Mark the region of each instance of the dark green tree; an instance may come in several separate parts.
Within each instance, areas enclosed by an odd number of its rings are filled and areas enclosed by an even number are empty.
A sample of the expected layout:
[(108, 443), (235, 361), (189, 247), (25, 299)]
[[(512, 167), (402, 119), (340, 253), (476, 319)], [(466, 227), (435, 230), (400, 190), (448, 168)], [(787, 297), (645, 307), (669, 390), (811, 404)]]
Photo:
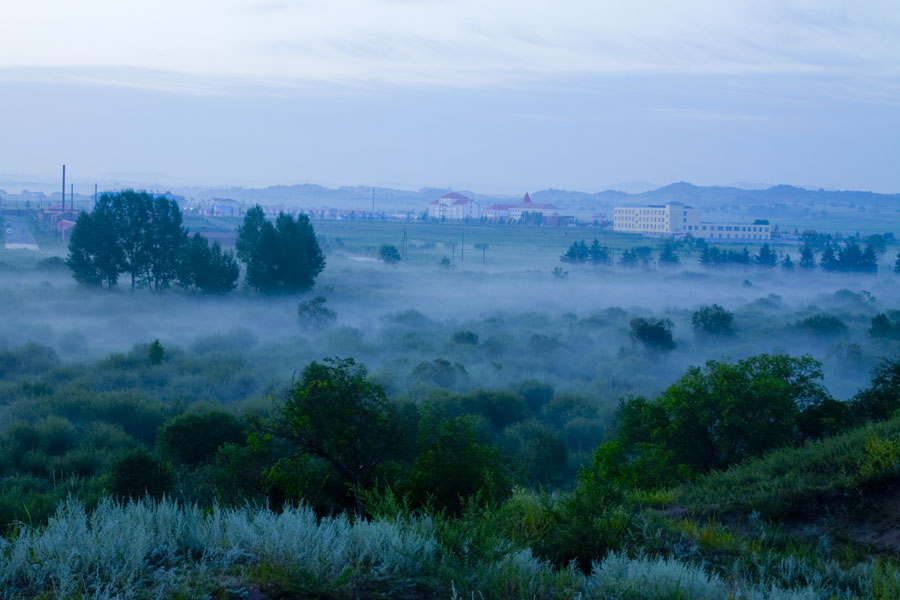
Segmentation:
[(693, 313), (692, 318), (692, 324), (695, 331), (702, 334), (717, 336), (728, 336), (733, 335), (734, 315), (719, 305), (714, 304), (702, 308)]
[(240, 444), (247, 440), (243, 425), (236, 417), (221, 411), (210, 410), (205, 412), (182, 414), (164, 423), (157, 433), (156, 448), (160, 455), (177, 464), (193, 467), (212, 460), (218, 449), (226, 443)]
[(758, 254), (753, 259), (754, 264), (765, 267), (775, 267), (778, 261), (777, 256), (774, 251), (773, 252), (766, 242), (761, 248)]
[(590, 252), (585, 242), (581, 240), (572, 243), (566, 253), (561, 256), (560, 260), (563, 262), (578, 263), (582, 263), (588, 260), (590, 256)]
[(160, 196), (153, 199), (150, 209), (150, 221), (147, 228), (149, 262), (148, 283), (154, 290), (166, 289), (177, 278), (178, 257), (183, 246), (187, 240), (187, 233), (182, 224), (182, 216), (179, 206), (174, 199), (170, 200), (164, 196)]
[(885, 358), (873, 369), (870, 386), (866, 389), (859, 392), (851, 402), (851, 410), (859, 421), (875, 421), (887, 419), (894, 415), (900, 407), (900, 359), (889, 359)]
[(816, 266), (815, 249), (807, 242), (801, 249), (801, 258), (799, 262), (799, 267), (802, 269), (814, 269)]
[(619, 265), (630, 268), (637, 267), (639, 264), (639, 258), (637, 254), (633, 248), (629, 250), (625, 250), (621, 255), (619, 261)]
[(878, 257), (875, 250), (871, 246), (867, 246), (861, 256), (857, 267), (857, 271), (867, 273), (877, 273), (878, 269)]
[(672, 335), (673, 322), (669, 319), (662, 319), (637, 317), (630, 320), (630, 336), (634, 344), (640, 343), (648, 352), (656, 354), (669, 352), (677, 346)]
[(449, 419), (433, 411), (426, 411), (420, 423), (417, 443), (418, 452), (403, 489), (413, 506), (427, 506), (438, 511), (445, 511), (451, 514), (459, 514), (468, 500), (477, 499), (484, 503), (501, 499), (509, 493), (512, 481), (509, 474), (508, 461), (497, 448), (490, 444), (486, 435), (478, 430), (476, 416), (466, 415)]
[(125, 256), (119, 241), (119, 221), (113, 203), (113, 196), (104, 193), (91, 213), (82, 212), (78, 217), (69, 242), (69, 255), (66, 262), (72, 271), (73, 277), (82, 284), (112, 287), (116, 284), (125, 263)]
[(782, 268), (787, 271), (792, 271), (795, 267), (794, 263), (791, 258), (790, 254), (786, 254), (782, 262)]
[(124, 257), (124, 271), (130, 274), (132, 291), (139, 286), (148, 284), (151, 270), (151, 250), (153, 242), (150, 229), (151, 215), (151, 209), (153, 205), (153, 198), (148, 192), (136, 192), (131, 189), (112, 195), (113, 202), (117, 216), (117, 230)]
[(129, 499), (139, 499), (145, 496), (158, 499), (173, 489), (175, 481), (175, 472), (169, 464), (155, 457), (143, 449), (138, 449), (124, 455), (113, 464), (108, 477), (107, 484), (110, 494), (116, 498)]
[(222, 294), (230, 292), (236, 287), (240, 271), (233, 253), (222, 250), (217, 241), (210, 245), (207, 239), (196, 232), (184, 245), (178, 257), (176, 276), (179, 285), (189, 289), (195, 289), (207, 294)]
[(302, 214), (295, 220), (291, 215), (280, 213), (274, 225), (266, 219), (261, 207), (257, 205), (248, 211), (239, 229), (236, 244), (237, 258), (246, 265), (246, 282), (248, 286), (266, 294), (293, 293), (310, 289), (319, 273), (324, 269), (325, 260), (308, 217)]
[(147, 359), (150, 365), (160, 365), (163, 361), (165, 357), (165, 349), (158, 339), (156, 339), (147, 346)]
[(588, 252), (589, 260), (595, 264), (604, 264), (609, 263), (611, 259), (608, 247), (606, 246), (600, 246), (599, 240), (595, 238), (592, 242)]
[(900, 251), (898, 251), (896, 259), (893, 268), (893, 272), (897, 274), (900, 274)]
[(387, 264), (396, 264), (402, 259), (398, 248), (394, 245), (384, 243), (379, 249), (379, 259)]
[[(291, 447), (293, 457), (311, 456), (322, 461), (342, 485), (346, 501), (360, 514), (363, 510), (361, 493), (374, 487), (385, 464), (394, 458), (394, 453), (407, 436), (407, 421), (403, 420), (397, 406), (387, 399), (384, 388), (367, 380), (367, 368), (351, 359), (329, 358), (320, 363), (312, 362), (303, 371), (300, 381), (295, 383), (272, 419), (261, 424), (264, 431), (281, 439)], [(272, 469), (282, 477), (290, 475), (291, 461), (275, 464)]]
[(661, 252), (659, 259), (660, 266), (674, 266), (680, 264), (680, 260), (674, 249), (673, 244), (667, 243)]
[(833, 272), (840, 270), (841, 266), (836, 256), (832, 244), (825, 245), (819, 265), (824, 271)]

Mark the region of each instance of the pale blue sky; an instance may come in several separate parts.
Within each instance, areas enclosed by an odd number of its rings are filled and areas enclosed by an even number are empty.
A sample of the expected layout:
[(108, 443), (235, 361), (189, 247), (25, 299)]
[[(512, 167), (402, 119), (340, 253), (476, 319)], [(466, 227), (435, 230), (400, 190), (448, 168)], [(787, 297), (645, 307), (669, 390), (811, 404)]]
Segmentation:
[(747, 181), (895, 192), (900, 190), (900, 6), (896, 0), (866, 2), (682, 1), (578, 2), (400, 0), (279, 2), (217, 1), (11, 0), (0, 4), (0, 173), (55, 177), (60, 163), (85, 180), (130, 176), (150, 182), (255, 185), (299, 183), (388, 185), (411, 188), (429, 185), (511, 192), (552, 187), (592, 191), (620, 182), (640, 180), (663, 184), (678, 180), (712, 185)]

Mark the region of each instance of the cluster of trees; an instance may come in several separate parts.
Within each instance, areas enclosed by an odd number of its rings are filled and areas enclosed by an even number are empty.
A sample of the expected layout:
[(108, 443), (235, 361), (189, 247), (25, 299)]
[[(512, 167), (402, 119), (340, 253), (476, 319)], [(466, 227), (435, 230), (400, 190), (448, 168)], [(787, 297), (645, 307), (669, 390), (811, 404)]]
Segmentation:
[(273, 223), (267, 220), (261, 207), (257, 205), (248, 210), (238, 232), (236, 244), (237, 256), (246, 267), (245, 279), (248, 286), (266, 294), (293, 293), (310, 289), (318, 275), (325, 267), (325, 260), (308, 217), (301, 214), (296, 219), (282, 212)]
[[(792, 270), (797, 266), (802, 269), (814, 269), (819, 265), (824, 271), (874, 273), (878, 270), (878, 259), (876, 246), (870, 243), (864, 250), (852, 239), (839, 248), (826, 241), (822, 243), (821, 258), (817, 263), (816, 254), (818, 250), (816, 245), (808, 240), (801, 249), (799, 262), (796, 266), (789, 253), (781, 260), (767, 243), (762, 246), (757, 254), (751, 254), (746, 247), (739, 251), (711, 246), (701, 239), (697, 240), (691, 238), (689, 246), (685, 243), (666, 243), (660, 252), (658, 260), (660, 266), (675, 266), (681, 263), (675, 248), (680, 245), (700, 250), (699, 263), (705, 267), (740, 266), (757, 266), (765, 268), (773, 268), (779, 265), (786, 270)], [(595, 238), (589, 247), (584, 240), (574, 242), (560, 258), (561, 262), (575, 264), (613, 264), (613, 255), (609, 247), (600, 245)], [(649, 264), (652, 254), (651, 247), (644, 246), (628, 249), (621, 253), (617, 262), (620, 266), (631, 267)], [(895, 273), (900, 273), (900, 251), (893, 269)], [(884, 244), (883, 236), (877, 236)]]
[[(829, 243), (824, 245), (818, 265), (821, 269), (831, 272), (847, 272), (876, 273), (878, 269), (878, 258), (875, 250), (872, 245), (867, 245), (864, 251), (855, 241), (848, 241), (844, 246), (836, 247)], [(801, 249), (801, 258), (799, 266), (805, 269), (816, 269), (816, 249), (812, 244), (806, 243)]]
[(182, 215), (178, 203), (163, 196), (154, 196), (148, 193), (128, 190), (118, 193), (103, 193), (91, 213), (82, 212), (77, 220), (70, 239), (67, 264), (76, 280), (81, 284), (114, 287), (122, 274), (129, 274), (132, 289), (144, 287), (160, 291), (174, 283), (205, 292), (224, 293), (234, 289), (239, 275), (239, 269), (232, 253), (223, 251), (217, 242), (211, 246), (206, 239), (196, 234), (191, 239), (183, 225)]
[(197, 232), (191, 237), (183, 224), (182, 213), (176, 201), (144, 192), (127, 191), (102, 194), (91, 213), (84, 212), (79, 215), (70, 240), (67, 263), (78, 283), (111, 288), (117, 284), (122, 274), (129, 274), (132, 289), (144, 287), (160, 291), (174, 284), (206, 293), (222, 294), (235, 290), (240, 274), (237, 258), (246, 265), (246, 285), (263, 293), (289, 293), (310, 289), (326, 262), (308, 219), (304, 214), (296, 219), (281, 213), (274, 224), (266, 219), (260, 206), (249, 209), (239, 230), (236, 245), (237, 254), (222, 249), (218, 242), (211, 243)]
[(691, 367), (684, 376), (654, 399), (635, 397), (621, 401), (616, 415), (615, 438), (598, 446), (590, 470), (596, 484), (618, 489), (655, 489), (670, 486), (713, 470), (720, 470), (776, 448), (793, 445), (830, 436), (866, 422), (888, 419), (900, 406), (900, 361), (883, 360), (874, 371), (871, 386), (846, 402), (834, 400), (822, 384), (821, 364), (809, 356), (796, 357), (763, 354), (733, 363), (710, 361), (703, 367)]
[(764, 244), (757, 255), (751, 255), (746, 247), (739, 251), (723, 249), (703, 243), (700, 245), (700, 254), (699, 261), (701, 265), (709, 267), (716, 267), (728, 265), (757, 265), (763, 267), (775, 267), (778, 263), (777, 255), (771, 250), (768, 244)]
[(562, 262), (578, 264), (590, 263), (597, 264), (610, 264), (612, 260), (611, 252), (607, 246), (601, 246), (598, 239), (595, 238), (589, 248), (584, 240), (573, 242), (567, 251), (559, 258)]

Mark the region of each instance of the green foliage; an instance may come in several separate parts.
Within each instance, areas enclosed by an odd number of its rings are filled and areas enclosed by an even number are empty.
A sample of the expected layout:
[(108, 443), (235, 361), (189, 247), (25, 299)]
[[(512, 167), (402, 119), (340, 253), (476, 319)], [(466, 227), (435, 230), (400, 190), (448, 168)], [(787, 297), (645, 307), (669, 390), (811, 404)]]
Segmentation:
[(870, 386), (856, 394), (852, 403), (852, 409), (858, 419), (876, 421), (892, 417), (900, 407), (900, 359), (891, 359), (885, 358), (873, 369)]
[(813, 247), (806, 243), (801, 249), (801, 258), (799, 264), (799, 268), (807, 270), (814, 269), (816, 266), (815, 251)]
[(782, 269), (786, 271), (792, 271), (795, 267), (793, 260), (791, 258), (790, 254), (785, 254), (784, 258), (782, 262)]
[(709, 306), (705, 306), (693, 313), (692, 318), (692, 323), (694, 330), (698, 333), (715, 336), (730, 336), (734, 334), (733, 323), (734, 325), (734, 314), (726, 310), (719, 305), (714, 304)]
[(257, 205), (248, 211), (238, 231), (238, 237), (236, 242), (237, 258), (246, 265), (246, 282), (248, 286), (266, 294), (293, 293), (310, 289), (314, 285), (316, 277), (325, 268), (325, 260), (307, 215), (299, 215), (296, 220), (290, 215), (280, 213), (274, 225), (265, 218), (262, 208)]
[(758, 254), (753, 259), (754, 264), (765, 267), (775, 267), (778, 262), (777, 256), (774, 251), (772, 251), (768, 243), (764, 243)]
[(660, 254), (659, 261), (660, 265), (667, 266), (672, 266), (680, 264), (680, 260), (677, 254), (675, 253), (673, 244), (667, 242)]
[(129, 499), (139, 499), (145, 496), (158, 499), (172, 490), (175, 482), (175, 472), (168, 463), (162, 461), (141, 448), (127, 453), (113, 464), (109, 474), (107, 486), (110, 494), (116, 498)]
[(675, 493), (676, 501), (702, 513), (748, 514), (755, 511), (768, 518), (782, 518), (801, 512), (812, 513), (823, 503), (845, 497), (864, 487), (873, 487), (900, 474), (900, 443), (900, 421), (894, 419), (873, 425), (862, 426), (842, 434), (819, 441), (810, 442), (799, 448), (784, 448), (722, 471), (715, 471), (677, 489)]
[(92, 212), (79, 214), (69, 242), (69, 254), (66, 262), (72, 271), (74, 279), (81, 284), (112, 287), (116, 284), (125, 262), (124, 252), (118, 241), (119, 221), (113, 202), (113, 196), (104, 194), (99, 200)]
[(121, 273), (130, 273), (132, 289), (145, 285), (157, 290), (168, 287), (177, 277), (179, 255), (187, 240), (187, 234), (182, 224), (182, 216), (178, 203), (163, 196), (155, 197), (148, 193), (127, 190), (117, 193), (103, 193), (91, 213), (80, 213), (70, 239), (68, 263), (76, 280), (82, 284), (115, 286)]
[(459, 514), (468, 499), (475, 499), (479, 502), (494, 502), (508, 495), (512, 482), (505, 458), (498, 449), (490, 445), (485, 435), (478, 431), (477, 420), (471, 416), (461, 416), (449, 419), (432, 412), (426, 412), (419, 424), (418, 452), (403, 489), (414, 506), (427, 506), (437, 511), (446, 511), (451, 514)]
[(649, 353), (658, 354), (670, 352), (677, 346), (672, 335), (673, 322), (669, 319), (661, 319), (637, 317), (630, 320), (630, 336), (633, 343), (640, 343)]
[(402, 259), (398, 248), (394, 245), (385, 243), (380, 246), (378, 254), (380, 260), (387, 264), (396, 264)]
[[(394, 454), (406, 437), (408, 424), (401, 416), (401, 410), (387, 398), (383, 388), (367, 380), (365, 367), (350, 359), (330, 358), (321, 363), (313, 361), (304, 369), (300, 381), (295, 383), (272, 419), (263, 424), (263, 432), (283, 439), (295, 457), (309, 456), (323, 461), (344, 486), (344, 500), (350, 500), (357, 512), (361, 511), (359, 491), (372, 488), (378, 481), (380, 472), (387, 462), (394, 459)], [(275, 465), (274, 470), (278, 470), (284, 465)]]
[(186, 243), (184, 248), (178, 257), (177, 266), (177, 279), (180, 286), (210, 294), (224, 294), (234, 290), (238, 281), (240, 270), (233, 253), (223, 251), (219, 243), (215, 242), (210, 246), (208, 240), (196, 232)]
[(158, 430), (156, 441), (156, 450), (161, 456), (174, 463), (193, 467), (212, 459), (220, 447), (226, 444), (240, 444), (247, 438), (242, 423), (232, 415), (219, 411), (206, 411), (199, 413), (186, 413), (169, 420)]
[(818, 433), (820, 426), (814, 419), (802, 419), (805, 412), (821, 408), (831, 398), (819, 382), (822, 376), (821, 365), (810, 357), (794, 358), (782, 355), (761, 355), (733, 363), (709, 361), (703, 369), (692, 366), (683, 377), (652, 401), (641, 398), (633, 398), (622, 402), (617, 413), (618, 440), (603, 445), (598, 449), (592, 469), (632, 487), (645, 488), (661, 487), (715, 469), (721, 469), (772, 449), (802, 441)]
[(147, 359), (149, 364), (154, 366), (162, 364), (162, 363), (165, 358), (165, 349), (157, 338), (147, 346)]

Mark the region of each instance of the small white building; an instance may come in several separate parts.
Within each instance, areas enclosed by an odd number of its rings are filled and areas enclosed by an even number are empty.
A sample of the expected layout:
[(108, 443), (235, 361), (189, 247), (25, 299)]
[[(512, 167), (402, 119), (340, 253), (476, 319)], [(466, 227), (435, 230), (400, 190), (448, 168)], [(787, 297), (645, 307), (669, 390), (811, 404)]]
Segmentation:
[(430, 202), (428, 208), (427, 212), (429, 219), (438, 220), (457, 220), (476, 219), (480, 218), (480, 212), (478, 203), (471, 199), (461, 194), (454, 192), (450, 192)]

